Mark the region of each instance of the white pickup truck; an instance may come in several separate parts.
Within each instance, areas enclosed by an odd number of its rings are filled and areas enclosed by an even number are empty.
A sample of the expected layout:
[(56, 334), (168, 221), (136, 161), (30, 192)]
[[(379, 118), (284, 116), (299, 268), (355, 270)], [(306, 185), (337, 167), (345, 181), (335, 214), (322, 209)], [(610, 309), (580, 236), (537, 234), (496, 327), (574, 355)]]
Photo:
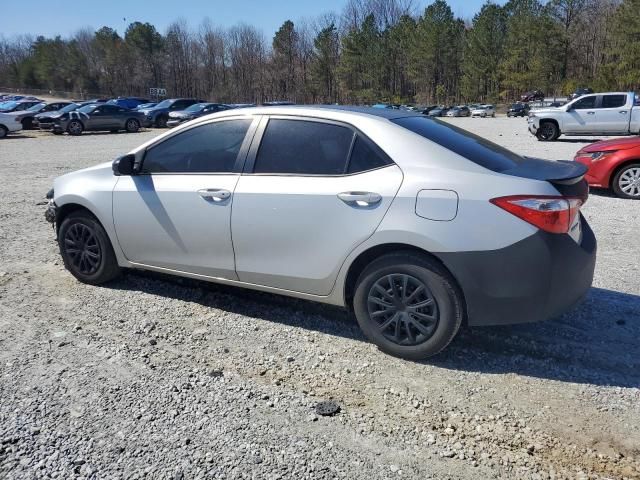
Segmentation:
[(541, 141), (556, 141), (560, 135), (582, 136), (589, 135), (640, 135), (640, 109), (634, 93), (617, 93), (599, 93), (582, 96), (560, 107), (535, 110), (530, 111), (528, 121), (529, 131)]

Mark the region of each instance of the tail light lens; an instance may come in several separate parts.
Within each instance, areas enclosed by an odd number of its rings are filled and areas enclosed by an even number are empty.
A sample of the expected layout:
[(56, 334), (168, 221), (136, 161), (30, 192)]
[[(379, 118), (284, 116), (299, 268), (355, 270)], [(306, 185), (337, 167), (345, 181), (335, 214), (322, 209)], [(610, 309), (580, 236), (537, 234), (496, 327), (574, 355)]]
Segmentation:
[(517, 195), (515, 196), (500, 197), (489, 200), (494, 204), (521, 219), (547, 232), (561, 234), (568, 233), (576, 218), (579, 214), (580, 209), (585, 200), (573, 197)]

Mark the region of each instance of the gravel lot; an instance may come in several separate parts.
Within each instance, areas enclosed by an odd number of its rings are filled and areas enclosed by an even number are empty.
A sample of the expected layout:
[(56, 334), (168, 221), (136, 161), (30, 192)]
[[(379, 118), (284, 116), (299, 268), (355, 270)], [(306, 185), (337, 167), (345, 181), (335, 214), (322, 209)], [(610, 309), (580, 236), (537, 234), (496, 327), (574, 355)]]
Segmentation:
[[(62, 268), (51, 227), (43, 220), (43, 196), (59, 174), (111, 159), (159, 133), (150, 130), (137, 134), (86, 134), (79, 138), (27, 132), (0, 141), (0, 478), (150, 478), (361, 479), (386, 478), (459, 479), (640, 478), (640, 202), (618, 200), (603, 192), (593, 192), (583, 211), (600, 240), (595, 285), (584, 302), (565, 316), (540, 324), (465, 330), (441, 356), (429, 362), (413, 363), (386, 356), (364, 340), (352, 318), (339, 309), (270, 295), (134, 272), (105, 287), (80, 285)], [(567, 140), (542, 144), (527, 133), (525, 119), (451, 119), (457, 124), (522, 153), (550, 159), (569, 159), (589, 139)], [(317, 402), (333, 398), (342, 408), (337, 415), (324, 417), (314, 413)]]

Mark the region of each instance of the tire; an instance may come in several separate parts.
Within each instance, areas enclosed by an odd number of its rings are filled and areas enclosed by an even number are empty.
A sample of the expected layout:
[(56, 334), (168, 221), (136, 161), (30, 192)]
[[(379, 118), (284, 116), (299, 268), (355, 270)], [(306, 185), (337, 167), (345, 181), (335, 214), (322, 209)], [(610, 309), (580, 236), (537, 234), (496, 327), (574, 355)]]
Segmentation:
[(556, 141), (560, 134), (558, 127), (555, 123), (548, 121), (541, 123), (536, 135), (539, 141)]
[(139, 131), (140, 129), (140, 123), (135, 119), (128, 119), (125, 124), (125, 128), (128, 133), (135, 133)]
[(61, 135), (64, 133), (60, 131), (55, 131), (55, 130), (51, 132), (55, 135)]
[(83, 123), (77, 120), (73, 120), (71, 121), (70, 121), (67, 128), (67, 132), (71, 135), (76, 136), (81, 135), (84, 129)]
[[(438, 354), (453, 340), (461, 325), (464, 313), (462, 297), (452, 277), (440, 264), (428, 257), (410, 252), (399, 252), (382, 256), (368, 265), (357, 280), (353, 303), (356, 319), (365, 336), (385, 353), (409, 360), (421, 360)], [(407, 297), (403, 292), (411, 292)]]
[(5, 138), (7, 137), (8, 133), (8, 129), (5, 127), (1, 125), (0, 126), (0, 139)]
[(164, 115), (160, 115), (156, 120), (155, 122), (155, 126), (158, 128), (166, 128), (167, 126), (168, 117)]
[(62, 221), (58, 230), (58, 243), (65, 267), (75, 278), (84, 283), (95, 285), (107, 282), (115, 278), (121, 273), (111, 243), (105, 230), (95, 218), (88, 211), (78, 211), (70, 214)]
[(26, 118), (25, 118), (21, 121), (23, 130), (29, 130), (33, 129), (33, 119), (28, 117)]
[(634, 163), (624, 166), (615, 174), (611, 185), (614, 192), (618, 197), (628, 199), (640, 200), (640, 163)]

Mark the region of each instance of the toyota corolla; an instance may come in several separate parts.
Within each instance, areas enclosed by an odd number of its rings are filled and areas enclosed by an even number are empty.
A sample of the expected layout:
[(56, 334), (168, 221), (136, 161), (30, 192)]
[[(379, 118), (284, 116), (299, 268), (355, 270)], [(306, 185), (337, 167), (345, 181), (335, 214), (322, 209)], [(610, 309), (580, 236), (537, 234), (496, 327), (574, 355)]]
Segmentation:
[(60, 252), (66, 268), (80, 281), (97, 285), (115, 279), (123, 269), (145, 269), (291, 296), (351, 308), (365, 335), (386, 353), (417, 360), (436, 354), (448, 345), (464, 322), (471, 326), (509, 324), (547, 319), (565, 312), (588, 291), (592, 282), (597, 242), (580, 210), (588, 195), (584, 166), (575, 162), (553, 162), (523, 157), (452, 125), (403, 110), (339, 107), (262, 107), (222, 112), (186, 123), (144, 144), (114, 161), (56, 178), (45, 217), (55, 224)]

